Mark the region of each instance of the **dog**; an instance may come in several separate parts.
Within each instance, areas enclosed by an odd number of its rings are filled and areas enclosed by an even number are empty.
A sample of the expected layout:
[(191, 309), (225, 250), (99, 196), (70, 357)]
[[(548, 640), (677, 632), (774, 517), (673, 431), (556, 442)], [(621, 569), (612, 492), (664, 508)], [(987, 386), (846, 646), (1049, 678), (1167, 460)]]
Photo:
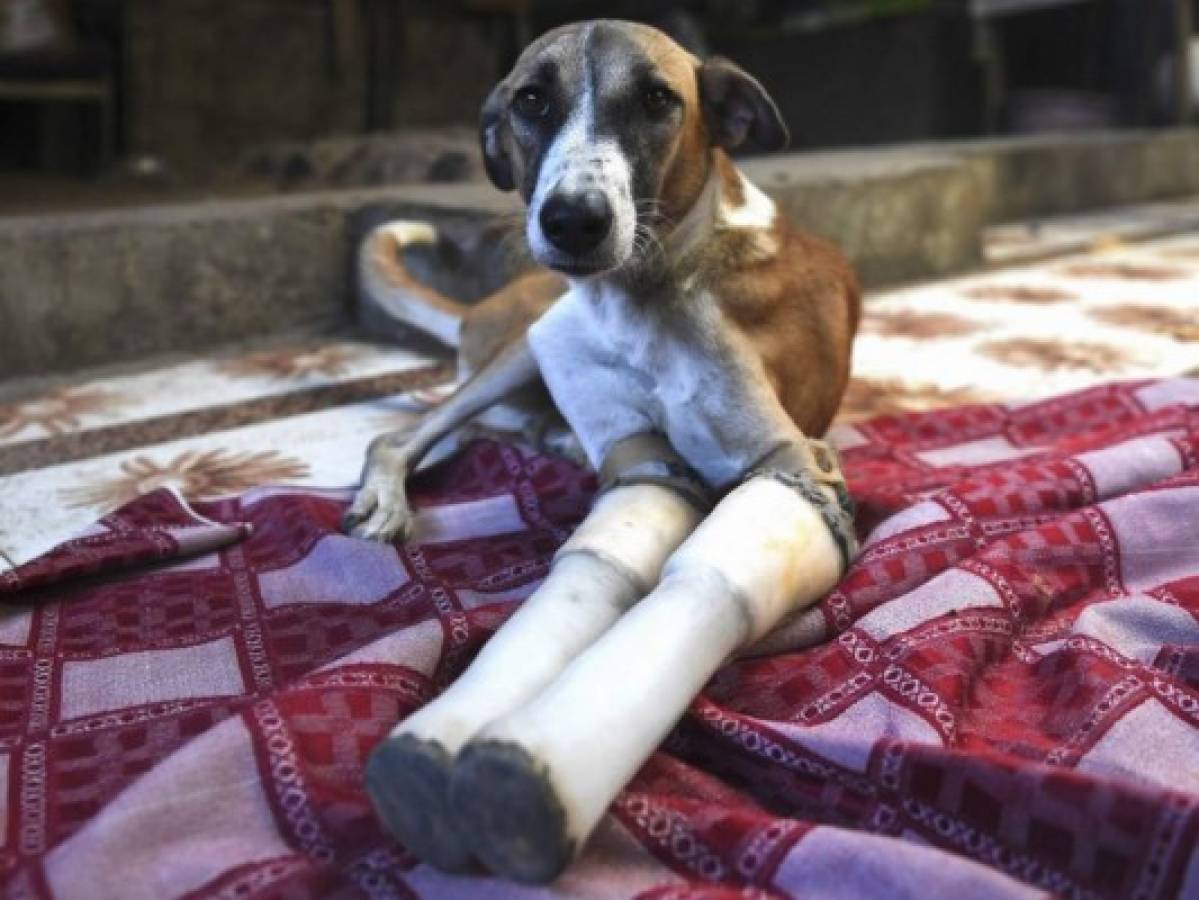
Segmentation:
[(837, 582), (856, 550), (852, 513), (834, 453), (816, 439), (831, 423), (846, 387), (861, 301), (855, 274), (836, 247), (799, 230), (734, 166), (729, 153), (743, 148), (782, 149), (789, 136), (776, 106), (758, 81), (726, 59), (699, 60), (652, 27), (602, 19), (554, 29), (530, 45), (483, 105), (480, 136), (487, 173), (498, 189), (519, 191), (527, 209), (525, 235), (535, 267), (474, 308), (424, 286), (407, 272), (400, 250), (436, 238), (430, 228), (409, 222), (382, 228), (365, 241), (361, 262), (365, 288), (394, 316), (459, 348), (466, 382), (412, 432), (375, 442), (344, 526), (358, 537), (388, 541), (405, 536), (412, 520), (404, 482), (433, 446), (479, 413), (519, 395), (535, 421), (550, 423), (558, 410), (601, 480), (594, 509), (556, 556), (547, 579), (485, 646), (468, 670), (436, 700), (404, 720), (370, 757), (366, 788), (383, 822), (420, 858), (450, 872), (481, 865), (502, 876), (539, 884), (555, 878), (576, 854), (610, 803), (723, 661), (768, 633), (783, 617), (816, 601)]

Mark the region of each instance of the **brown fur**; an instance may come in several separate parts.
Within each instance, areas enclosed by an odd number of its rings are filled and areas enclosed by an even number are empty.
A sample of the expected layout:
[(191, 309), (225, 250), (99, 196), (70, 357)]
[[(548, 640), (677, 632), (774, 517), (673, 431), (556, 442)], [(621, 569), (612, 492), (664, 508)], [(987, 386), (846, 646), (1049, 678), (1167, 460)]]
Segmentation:
[[(861, 296), (856, 274), (835, 245), (797, 229), (782, 215), (773, 224), (778, 251), (765, 260), (740, 236), (720, 235), (701, 251), (708, 285), (722, 307), (729, 322), (743, 332), (759, 354), (770, 382), (791, 418), (806, 435), (823, 435), (833, 420), (849, 380), (851, 348), (860, 317)], [(714, 166), (720, 178), (722, 199), (729, 207), (740, 207), (747, 201), (740, 176), (726, 152), (714, 147), (704, 119), (696, 74), (699, 61), (654, 29), (637, 29), (634, 38), (685, 102), (684, 119), (674, 152), (667, 166), (659, 204), (670, 221), (678, 221), (697, 200)]]
[(684, 100), (684, 118), (673, 152), (669, 155), (659, 199), (662, 214), (667, 221), (678, 221), (696, 201), (708, 178), (711, 164), (710, 139), (703, 115), (696, 72), (699, 61), (655, 29), (643, 28), (635, 31), (635, 40), (658, 69), (659, 73)]
[(714, 151), (717, 168), (721, 179), (722, 198), (730, 207), (738, 207), (743, 205), (747, 200), (742, 182), (735, 167), (727, 154), (722, 151)]
[(854, 272), (834, 245), (794, 228), (786, 219), (778, 218), (775, 228), (780, 250), (773, 258), (748, 265), (731, 265), (713, 274), (712, 289), (729, 321), (746, 336), (757, 351), (770, 382), (786, 411), (802, 432), (810, 436), (824, 435), (835, 415), (849, 379), (851, 348), (860, 313), (860, 293)]

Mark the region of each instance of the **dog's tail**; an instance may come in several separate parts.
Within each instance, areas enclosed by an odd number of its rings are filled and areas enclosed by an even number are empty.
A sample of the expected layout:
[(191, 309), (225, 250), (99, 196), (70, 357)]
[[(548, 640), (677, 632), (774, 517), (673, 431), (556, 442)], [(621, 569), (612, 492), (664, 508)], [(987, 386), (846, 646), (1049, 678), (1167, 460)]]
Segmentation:
[(469, 307), (416, 280), (404, 264), (402, 252), (406, 246), (437, 244), (437, 232), (433, 225), (426, 222), (397, 220), (375, 228), (362, 243), (358, 256), (358, 272), (360, 288), (366, 295), (365, 300), (393, 319), (424, 333), (451, 347), (458, 348), (460, 341), (460, 328)]

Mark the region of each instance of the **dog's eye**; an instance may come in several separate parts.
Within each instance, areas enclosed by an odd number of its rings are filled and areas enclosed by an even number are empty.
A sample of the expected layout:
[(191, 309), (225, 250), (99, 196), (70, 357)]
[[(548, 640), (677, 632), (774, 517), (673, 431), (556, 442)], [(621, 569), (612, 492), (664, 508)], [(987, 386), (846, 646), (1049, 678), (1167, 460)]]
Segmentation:
[(660, 115), (673, 108), (676, 102), (676, 96), (668, 89), (659, 85), (655, 85), (646, 88), (643, 92), (642, 99), (647, 110), (653, 114)]
[(515, 111), (523, 118), (532, 120), (543, 118), (549, 113), (550, 105), (548, 96), (541, 88), (534, 86), (527, 86), (517, 91), (513, 102)]

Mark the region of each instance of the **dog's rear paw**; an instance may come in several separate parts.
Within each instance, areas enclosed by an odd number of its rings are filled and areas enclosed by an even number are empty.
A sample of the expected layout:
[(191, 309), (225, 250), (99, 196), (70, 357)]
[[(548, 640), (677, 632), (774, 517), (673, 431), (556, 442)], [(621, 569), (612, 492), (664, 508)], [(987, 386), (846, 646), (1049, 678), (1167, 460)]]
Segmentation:
[(413, 514), (402, 491), (382, 491), (375, 487), (363, 487), (343, 517), (342, 526), (344, 532), (358, 538), (387, 543), (407, 540), (412, 534)]

